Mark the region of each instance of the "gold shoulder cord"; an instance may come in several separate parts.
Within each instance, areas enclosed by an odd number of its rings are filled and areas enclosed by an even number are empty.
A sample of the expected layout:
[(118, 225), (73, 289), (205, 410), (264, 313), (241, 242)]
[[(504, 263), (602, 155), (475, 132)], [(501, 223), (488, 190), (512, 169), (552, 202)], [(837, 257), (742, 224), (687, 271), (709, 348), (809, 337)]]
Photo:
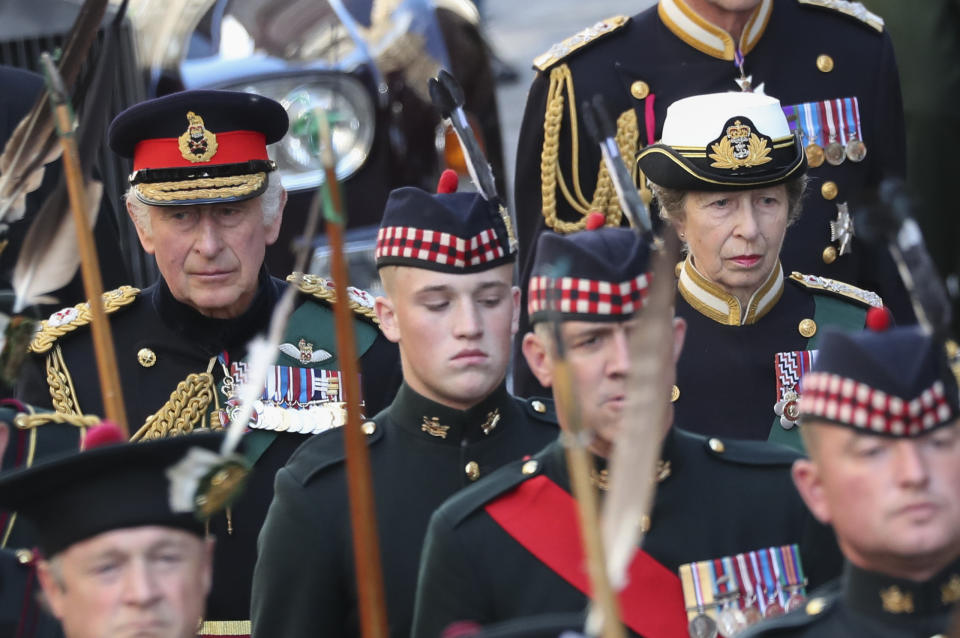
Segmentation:
[[(325, 279), (315, 275), (295, 272), (286, 277), (287, 283), (297, 284), (300, 291), (331, 304), (336, 303), (337, 299), (336, 292)], [(348, 305), (352, 311), (370, 320), (375, 324), (380, 325), (374, 308), (361, 304), (349, 298)], [(298, 283), (298, 273), (300, 278)]]
[[(606, 216), (606, 225), (619, 226), (623, 217), (612, 181), (602, 158), (598, 170), (597, 184), (592, 201), (588, 202), (583, 194), (579, 177), (579, 140), (576, 103), (572, 75), (568, 66), (564, 64), (551, 70), (547, 104), (544, 120), (544, 139), (541, 157), (541, 184), (542, 210), (547, 226), (558, 232), (568, 233), (584, 229), (587, 215), (592, 211), (600, 211)], [(634, 109), (629, 109), (618, 116), (616, 141), (623, 158), (632, 158), (636, 152), (639, 135), (637, 119)], [(559, 166), (559, 140), (563, 117), (565, 94), (569, 94), (568, 116), (570, 123), (571, 155), (571, 179), (574, 191), (570, 192)], [(556, 195), (557, 185), (570, 206), (583, 217), (579, 221), (573, 222), (558, 219), (556, 207)], [(637, 176), (636, 164), (632, 163), (628, 168), (635, 181)]]
[(131, 437), (131, 441), (143, 441), (152, 440), (189, 433), (203, 421), (207, 408), (213, 400), (215, 392), (213, 375), (209, 372), (190, 374), (185, 380), (180, 382), (177, 387), (171, 394), (169, 400), (155, 413), (147, 418), (143, 426)]
[(71, 415), (82, 415), (75, 389), (60, 348), (58, 343), (46, 357), (46, 368), (47, 380), (52, 402), (52, 406), (56, 412)]

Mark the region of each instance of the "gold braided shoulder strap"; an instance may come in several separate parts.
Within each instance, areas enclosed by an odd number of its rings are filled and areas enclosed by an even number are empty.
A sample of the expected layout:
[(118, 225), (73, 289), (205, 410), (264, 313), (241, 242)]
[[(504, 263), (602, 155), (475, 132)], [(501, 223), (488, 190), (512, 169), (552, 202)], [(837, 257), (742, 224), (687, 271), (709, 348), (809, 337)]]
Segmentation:
[[(83, 302), (72, 307), (65, 308), (52, 314), (47, 320), (42, 321), (40, 327), (29, 345), (28, 350), (35, 353), (43, 353), (48, 351), (58, 338), (81, 327), (90, 323), (91, 319), (90, 308), (88, 302)], [(114, 290), (103, 293), (103, 301), (105, 312), (109, 314), (132, 303), (140, 292), (138, 288), (130, 286), (123, 286)]]
[[(604, 214), (608, 226), (620, 226), (623, 216), (614, 186), (605, 163), (601, 160), (599, 164), (596, 186), (592, 199), (588, 201), (584, 195), (580, 182), (579, 151), (579, 136), (575, 93), (572, 75), (568, 66), (564, 64), (551, 69), (544, 125), (544, 138), (541, 156), (541, 184), (542, 212), (548, 227), (560, 233), (569, 233), (581, 230), (585, 227), (587, 215), (594, 210)], [(617, 119), (616, 141), (623, 158), (633, 158), (638, 150), (639, 130), (636, 112), (631, 108), (623, 112)], [(572, 193), (560, 169), (559, 160), (560, 131), (563, 125), (565, 103), (569, 125), (571, 156), (571, 176)], [(582, 217), (576, 221), (561, 220), (557, 214), (557, 197), (556, 192), (558, 187), (568, 205)], [(637, 166), (633, 164), (627, 167), (636, 183), (638, 176)]]
[[(315, 275), (294, 272), (285, 278), (288, 283), (297, 284), (300, 291), (330, 304), (336, 303), (336, 293), (333, 282)], [(373, 296), (364, 290), (348, 286), (348, 304), (351, 310), (361, 316), (375, 324), (380, 325), (375, 312)]]

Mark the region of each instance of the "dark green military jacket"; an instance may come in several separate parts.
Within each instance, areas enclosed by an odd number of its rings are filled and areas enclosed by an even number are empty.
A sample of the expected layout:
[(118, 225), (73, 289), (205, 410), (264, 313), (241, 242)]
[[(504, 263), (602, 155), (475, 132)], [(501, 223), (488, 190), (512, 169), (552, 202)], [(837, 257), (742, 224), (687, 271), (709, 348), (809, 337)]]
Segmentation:
[(782, 617), (763, 622), (742, 634), (742, 638), (834, 637), (855, 638), (941, 638), (947, 634), (951, 614), (960, 600), (960, 558), (930, 580), (920, 583), (864, 570), (847, 564), (841, 581), (819, 591), (804, 607)]
[[(674, 428), (665, 437), (662, 459), (670, 473), (659, 483), (643, 550), (674, 575), (682, 564), (734, 555), (741, 552), (798, 543), (808, 580), (813, 587), (840, 575), (841, 558), (830, 530), (818, 524), (805, 508), (791, 481), (790, 466), (799, 455), (788, 448), (761, 442), (738, 442), (709, 439)], [(412, 638), (435, 638), (453, 621), (472, 621), (482, 625), (539, 614), (581, 611), (586, 607), (586, 596), (521, 545), (484, 508), (509, 496), (523, 482), (544, 476), (567, 492), (571, 491), (562, 445), (558, 440), (528, 461), (509, 464), (486, 482), (456, 495), (433, 515), (424, 544)], [(684, 608), (664, 609), (662, 613), (678, 615), (680, 625), (685, 625)], [(543, 535), (551, 536), (550, 526), (541, 524)], [(536, 528), (538, 520), (529, 520), (530, 527)]]
[[(477, 406), (465, 411), (451, 409), (422, 397), (403, 384), (393, 403), (364, 427), (368, 437), (390, 635), (399, 638), (409, 637), (421, 545), (431, 513), (450, 495), (512, 460), (534, 453), (557, 436), (556, 420), (547, 401), (523, 401), (510, 396), (503, 385)], [(320, 434), (303, 445), (277, 475), (275, 495), (260, 537), (252, 600), (253, 635), (259, 638), (347, 637), (360, 635), (342, 430)]]
[[(227, 395), (243, 381), (248, 342), (259, 333), (265, 333), (274, 309), (287, 284), (262, 270), (257, 293), (247, 312), (232, 320), (208, 319), (175, 299), (162, 279), (141, 292), (129, 287), (105, 293), (131, 436), (139, 440), (178, 435), (202, 427), (221, 427), (234, 407)], [(216, 538), (214, 578), (203, 633), (213, 635), (243, 635), (249, 633), (250, 590), (256, 553), (256, 540), (273, 495), (274, 474), (311, 434), (305, 423), (325, 428), (338, 411), (322, 409), (339, 400), (340, 385), (336, 377), (340, 360), (335, 340), (329, 283), (312, 276), (303, 283), (274, 367), (243, 444), (254, 467), (243, 494), (229, 511), (210, 520), (210, 531)], [(18, 389), (24, 401), (65, 413), (103, 415), (86, 303), (54, 313), (31, 343), (31, 356)], [(368, 317), (373, 311), (352, 299), (363, 394), (368, 415), (388, 405), (401, 381), (398, 352)], [(290, 420), (285, 405), (298, 414), (303, 400), (315, 404), (312, 420)]]

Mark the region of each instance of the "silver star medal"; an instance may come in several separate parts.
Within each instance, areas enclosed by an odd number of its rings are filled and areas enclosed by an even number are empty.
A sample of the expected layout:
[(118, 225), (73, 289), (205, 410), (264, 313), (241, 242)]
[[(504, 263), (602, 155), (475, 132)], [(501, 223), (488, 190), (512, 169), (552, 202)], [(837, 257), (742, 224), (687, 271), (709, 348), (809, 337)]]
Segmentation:
[(847, 203), (844, 202), (837, 205), (838, 211), (836, 220), (829, 222), (831, 237), (831, 241), (840, 241), (838, 254), (842, 256), (851, 252), (851, 241), (855, 234), (853, 221), (849, 211)]

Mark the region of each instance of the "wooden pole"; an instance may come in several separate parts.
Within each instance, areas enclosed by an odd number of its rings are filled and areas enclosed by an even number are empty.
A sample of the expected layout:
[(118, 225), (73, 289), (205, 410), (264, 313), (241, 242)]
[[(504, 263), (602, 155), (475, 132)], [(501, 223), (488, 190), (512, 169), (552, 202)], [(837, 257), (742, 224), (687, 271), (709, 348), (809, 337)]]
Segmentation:
[(92, 336), (105, 417), (116, 424), (128, 439), (129, 435), (125, 409), (116, 361), (115, 350), (103, 302), (103, 289), (100, 266), (89, 219), (84, 179), (74, 137), (74, 117), (69, 105), (62, 80), (49, 54), (43, 52), (41, 59), (46, 75), (54, 117), (63, 150), (63, 163), (71, 210), (76, 230), (84, 289), (90, 307)]
[(335, 170), (335, 161), (328, 121), (324, 112), (318, 114), (322, 158), (329, 197), (325, 210), (326, 229), (331, 253), (331, 273), (335, 284), (336, 300), (334, 307), (337, 345), (340, 358), (347, 406), (347, 420), (344, 433), (348, 490), (353, 536), (353, 545), (362, 636), (366, 638), (388, 638), (388, 627), (368, 448), (359, 418), (360, 400), (359, 374), (352, 312), (349, 307), (348, 284), (348, 269), (344, 252), (343, 230), (345, 223), (341, 196)]

